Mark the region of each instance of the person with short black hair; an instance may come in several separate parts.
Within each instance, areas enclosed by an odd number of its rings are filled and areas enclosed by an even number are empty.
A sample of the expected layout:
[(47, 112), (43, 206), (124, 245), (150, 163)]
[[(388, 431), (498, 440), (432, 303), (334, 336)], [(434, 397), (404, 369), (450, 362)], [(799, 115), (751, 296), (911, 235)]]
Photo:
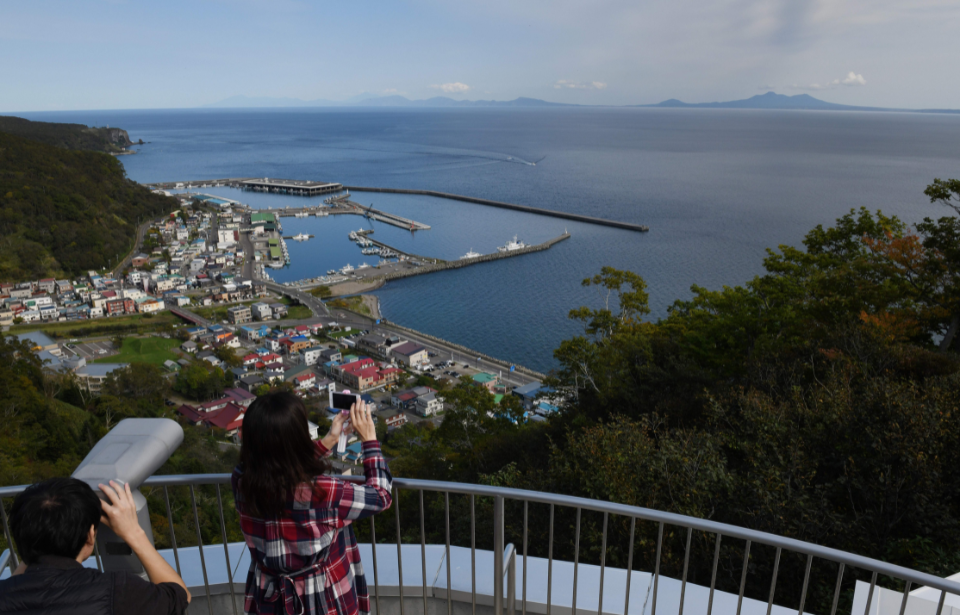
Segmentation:
[[(110, 503), (100, 499), (88, 484), (73, 478), (54, 478), (30, 486), (16, 498), (11, 511), (10, 524), (13, 538), (23, 562), (11, 578), (0, 581), (0, 613), (32, 613), (110, 615), (132, 613), (138, 615), (181, 615), (192, 598), (183, 581), (157, 551), (138, 523), (136, 507), (129, 486), (110, 481), (110, 485), (98, 485)], [(97, 529), (102, 521), (125, 542), (142, 563), (150, 581), (128, 572), (102, 573), (81, 564), (93, 554)]]

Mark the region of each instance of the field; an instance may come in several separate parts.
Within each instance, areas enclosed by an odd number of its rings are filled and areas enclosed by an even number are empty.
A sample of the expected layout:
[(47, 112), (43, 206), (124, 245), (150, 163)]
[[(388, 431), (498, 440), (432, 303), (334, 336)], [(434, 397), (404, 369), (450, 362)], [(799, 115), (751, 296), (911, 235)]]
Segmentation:
[(109, 336), (119, 334), (140, 334), (152, 332), (178, 324), (183, 322), (172, 314), (166, 311), (153, 315), (137, 315), (109, 317), (68, 322), (22, 324), (11, 327), (10, 333), (18, 333), (41, 330), (53, 338), (80, 338), (98, 336)]
[(177, 360), (180, 356), (171, 351), (179, 346), (180, 341), (176, 339), (169, 339), (158, 337), (149, 337), (147, 338), (128, 338), (124, 339), (122, 348), (119, 354), (96, 360), (95, 363), (132, 363), (137, 362), (161, 365), (167, 360)]

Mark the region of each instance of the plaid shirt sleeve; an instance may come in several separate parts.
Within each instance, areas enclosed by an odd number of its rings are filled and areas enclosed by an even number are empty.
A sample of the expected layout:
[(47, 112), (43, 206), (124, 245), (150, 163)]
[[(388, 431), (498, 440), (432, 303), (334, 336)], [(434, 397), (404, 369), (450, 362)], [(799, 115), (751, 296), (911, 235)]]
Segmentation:
[[(354, 521), (366, 518), (389, 508), (392, 502), (392, 477), (378, 442), (374, 440), (362, 443), (363, 464), (366, 481), (361, 485), (339, 480), (332, 480), (328, 477), (318, 477), (318, 481), (323, 481), (322, 489), (327, 493), (325, 506), (330, 506), (336, 510), (336, 527), (341, 528)], [(322, 456), (330, 453), (324, 445), (318, 442), (318, 450)]]

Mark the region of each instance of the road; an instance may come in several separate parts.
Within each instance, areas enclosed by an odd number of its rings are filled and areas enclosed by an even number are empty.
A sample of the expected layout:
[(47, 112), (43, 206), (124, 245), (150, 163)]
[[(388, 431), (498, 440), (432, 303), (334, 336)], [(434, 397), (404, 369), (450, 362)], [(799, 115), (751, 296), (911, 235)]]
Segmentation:
[(244, 256), (244, 262), (241, 276), (247, 280), (256, 280), (255, 273), (255, 251), (250, 237), (250, 233), (240, 233), (240, 244), (243, 250)]
[[(378, 325), (371, 319), (352, 312), (338, 310), (328, 314), (327, 319), (317, 318), (299, 321), (285, 320), (278, 324), (286, 326), (307, 325), (319, 322), (325, 325), (332, 320), (337, 322), (341, 327), (348, 326), (354, 329), (366, 330), (383, 335), (394, 334), (422, 345), (430, 352), (436, 354), (429, 359), (432, 364), (452, 360), (460, 364), (454, 369), (463, 375), (462, 363), (470, 365), (469, 373), (488, 371), (499, 375), (502, 369), (501, 381), (515, 387), (538, 381), (535, 377), (517, 372), (510, 372), (499, 365), (494, 365), (484, 361), (477, 362), (476, 354), (468, 354), (448, 344), (441, 343), (407, 331), (395, 329), (388, 325)], [(435, 376), (441, 377), (443, 369), (439, 372), (434, 372)]]
[(122, 260), (118, 266), (111, 271), (111, 276), (116, 277), (120, 275), (126, 267), (130, 265), (134, 256), (140, 251), (142, 245), (144, 234), (153, 222), (153, 220), (149, 220), (138, 226), (137, 235), (134, 246), (127, 256)]
[(311, 310), (315, 316), (323, 318), (330, 318), (330, 313), (326, 305), (318, 298), (309, 293), (293, 287), (289, 287), (268, 281), (263, 281), (267, 289), (296, 299)]

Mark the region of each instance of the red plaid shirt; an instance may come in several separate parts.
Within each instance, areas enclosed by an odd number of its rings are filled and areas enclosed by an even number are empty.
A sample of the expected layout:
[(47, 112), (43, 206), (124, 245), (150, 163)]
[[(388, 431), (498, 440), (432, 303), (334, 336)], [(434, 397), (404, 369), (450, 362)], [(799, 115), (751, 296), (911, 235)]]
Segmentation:
[[(243, 474), (242, 466), (234, 469), (232, 484), (243, 533), (251, 554), (251, 566), (247, 576), (244, 609), (246, 613), (298, 615), (353, 615), (370, 611), (367, 587), (351, 522), (368, 517), (391, 506), (392, 477), (378, 443), (374, 441), (362, 444), (365, 484), (357, 485), (329, 476), (317, 476), (311, 484), (302, 484), (279, 518), (265, 520), (246, 514), (238, 486)], [(328, 456), (331, 452), (317, 441), (318, 454)]]

